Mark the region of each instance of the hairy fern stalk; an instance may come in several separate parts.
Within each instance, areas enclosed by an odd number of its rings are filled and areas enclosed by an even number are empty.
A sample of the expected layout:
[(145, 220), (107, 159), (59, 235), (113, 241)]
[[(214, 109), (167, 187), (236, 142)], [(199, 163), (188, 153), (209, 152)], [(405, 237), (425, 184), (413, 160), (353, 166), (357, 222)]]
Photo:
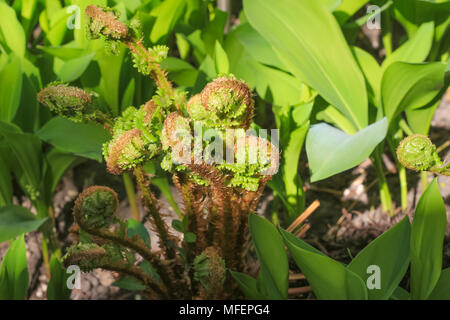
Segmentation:
[[(213, 145), (211, 141), (196, 141), (194, 131), (198, 129), (202, 132), (213, 129), (217, 139), (230, 140), (229, 129), (248, 130), (252, 122), (254, 103), (249, 87), (231, 75), (222, 76), (207, 84), (203, 91), (187, 100), (186, 93), (173, 87), (159, 63), (167, 56), (167, 47), (158, 46), (148, 49), (144, 47), (137, 22), (126, 24), (119, 21), (115, 11), (90, 5), (86, 10), (90, 38), (102, 38), (114, 54), (122, 42), (131, 52), (135, 66), (140, 72), (153, 78), (157, 86), (156, 94), (146, 103), (138, 108), (129, 107), (116, 119), (95, 109), (95, 94), (59, 83), (52, 84), (39, 93), (38, 100), (55, 112), (73, 121), (90, 121), (101, 123), (113, 136), (104, 146), (103, 152), (108, 171), (114, 175), (133, 172), (147, 214), (142, 222), (149, 221), (159, 239), (158, 248), (151, 248), (149, 236), (140, 222), (133, 220), (123, 221), (116, 216), (118, 201), (115, 191), (107, 187), (95, 186), (86, 189), (78, 197), (73, 211), (75, 223), (74, 228), (78, 242), (69, 248), (64, 258), (64, 265), (77, 265), (84, 271), (100, 268), (115, 271), (122, 277), (130, 277), (141, 284), (145, 297), (152, 299), (201, 299), (240, 298), (241, 294), (226, 269), (245, 272), (247, 268), (245, 257), (249, 244), (247, 214), (254, 210), (266, 184), (278, 167), (279, 151), (266, 139), (254, 136), (231, 136), (233, 160), (250, 158), (254, 152), (258, 154), (257, 162), (212, 161), (206, 157), (198, 157), (197, 146), (202, 150)], [(145, 170), (145, 164), (150, 161), (160, 162), (162, 168), (172, 174), (174, 184), (184, 198), (183, 237), (177, 236), (163, 218), (156, 198), (150, 189), (151, 177)], [(180, 161), (181, 157), (192, 161)]]

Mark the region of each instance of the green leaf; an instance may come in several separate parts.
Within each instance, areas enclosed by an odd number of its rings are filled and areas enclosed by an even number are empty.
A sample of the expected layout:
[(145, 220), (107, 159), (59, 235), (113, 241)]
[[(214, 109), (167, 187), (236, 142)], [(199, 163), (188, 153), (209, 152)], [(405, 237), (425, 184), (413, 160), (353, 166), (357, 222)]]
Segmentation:
[(148, 232), (144, 225), (138, 221), (134, 219), (128, 219), (127, 222), (128, 234), (126, 235), (130, 238), (134, 237), (132, 236), (137, 236), (141, 238), (147, 246), (149, 249), (150, 247), (151, 242), (150, 241), (150, 237)]
[(447, 268), (441, 272), (440, 277), (428, 299), (431, 300), (450, 300), (450, 268)]
[(410, 296), (409, 292), (404, 289), (401, 287), (397, 287), (394, 292), (390, 298), (392, 300), (409, 300)]
[(228, 58), (226, 53), (218, 40), (216, 40), (215, 45), (215, 55), (214, 55), (216, 71), (217, 74), (228, 74), (230, 69), (229, 64)]
[(281, 230), (282, 235), (289, 250), (294, 260), (303, 273), (318, 299), (329, 300), (340, 300), (367, 299), (367, 291), (363, 280), (355, 273), (340, 263), (318, 252), (302, 241), (286, 231)]
[(168, 35), (182, 15), (185, 10), (186, 5), (186, 1), (182, 0), (169, 0), (162, 2), (159, 6), (152, 10), (151, 15), (156, 17), (156, 20), (151, 31), (150, 40), (154, 43), (158, 42), (161, 38)]
[(385, 116), (387, 117), (390, 122), (406, 108), (413, 109), (422, 107), (431, 101), (439, 92), (443, 85), (446, 65), (442, 63), (413, 64), (400, 62), (395, 62), (389, 66), (383, 75), (381, 87), (381, 97)]
[(343, 0), (339, 7), (336, 10), (335, 15), (339, 23), (339, 24), (343, 24), (357, 12), (364, 4), (368, 2), (368, 0)]
[(387, 121), (385, 118), (351, 136), (327, 124), (323, 123), (311, 126), (306, 139), (306, 147), (310, 168), (312, 173), (311, 182), (318, 181), (356, 166), (369, 157), (377, 145), (385, 138), (387, 131)]
[(25, 54), (26, 44), (25, 33), (19, 20), (17, 19), (15, 11), (4, 2), (0, 2), (0, 43), (20, 57), (23, 57)]
[(13, 165), (13, 170), (23, 189), (33, 198), (35, 197), (30, 193), (37, 193), (39, 189), (41, 182), (42, 152), (41, 142), (38, 137), (32, 134), (22, 133), (19, 128), (10, 124), (0, 121), (0, 136), (4, 137), (6, 142), (15, 158)]
[(55, 117), (46, 123), (37, 133), (40, 138), (56, 147), (60, 150), (65, 152), (70, 153), (87, 158), (96, 160), (100, 162), (102, 161), (102, 145), (110, 139), (110, 135), (103, 127), (92, 124), (76, 123), (60, 117)]
[(439, 190), (437, 179), (434, 179), (421, 196), (416, 208), (412, 225), (411, 238), (411, 299), (427, 299), (438, 281), (441, 273), (443, 249), (443, 244), (447, 221), (445, 206)]
[(257, 284), (257, 280), (246, 274), (238, 272), (232, 271), (230, 269), (230, 273), (239, 285), (239, 286), (245, 295), (247, 299), (252, 300), (260, 300), (264, 299), (264, 296), (258, 291)]
[(122, 45), (118, 46), (120, 51), (118, 55), (113, 55), (105, 51), (103, 40), (95, 43), (96, 55), (96, 60), (100, 69), (101, 77), (99, 88), (101, 90), (102, 96), (105, 100), (113, 115), (118, 116), (119, 114), (120, 103), (119, 99), (120, 85), (120, 77), (123, 63), (126, 52), (125, 47)]
[(284, 248), (283, 241), (280, 235), (273, 224), (267, 220), (254, 214), (249, 214), (249, 227), (251, 236), (257, 252), (258, 259), (262, 267), (266, 268), (268, 274), (268, 278), (273, 281), (276, 291), (274, 292), (268, 292), (271, 298), (283, 299), (287, 299), (288, 283), (288, 271), (289, 269), (287, 256)]
[(0, 156), (0, 207), (3, 206), (7, 205), (12, 204), (13, 190), (11, 173), (10, 172), (10, 168), (6, 161), (3, 160), (2, 156)]
[(382, 68), (383, 71), (387, 69), (391, 64), (398, 61), (412, 63), (419, 63), (424, 61), (428, 55), (432, 46), (433, 41), (434, 29), (434, 23), (435, 22), (431, 21), (420, 26), (420, 27), (411, 39), (406, 42), (383, 61)]
[[(288, 70), (317, 91), (331, 104), (337, 108), (350, 119), (357, 129), (362, 129), (368, 125), (368, 116), (367, 112), (368, 104), (364, 78), (355, 61), (337, 22), (326, 6), (319, 1), (299, 0), (260, 1), (252, 0), (244, 0), (244, 11), (250, 23), (272, 46)], [(333, 55), (329, 54), (329, 49), (333, 47)]]
[(185, 228), (182, 221), (178, 220), (172, 220), (172, 226), (175, 230), (180, 232), (183, 233), (185, 232)]
[(112, 285), (120, 288), (132, 291), (141, 291), (146, 289), (146, 286), (144, 285), (138, 280), (132, 277), (124, 276), (114, 282)]
[(132, 78), (126, 88), (122, 98), (121, 106), (121, 110), (125, 110), (128, 107), (133, 105), (134, 96), (135, 90), (135, 78)]
[(409, 218), (405, 217), (403, 220), (371, 242), (354, 258), (348, 266), (349, 269), (359, 275), (363, 280), (368, 278), (367, 268), (372, 265), (378, 266), (381, 273), (380, 289), (368, 289), (368, 296), (369, 300), (384, 300), (389, 299), (406, 273), (410, 260), (410, 249), (409, 245), (410, 233), (410, 227)]
[(50, 280), (48, 284), (47, 291), (46, 295), (48, 300), (69, 300), (71, 292), (67, 285), (67, 281), (70, 275), (66, 271), (59, 258), (56, 252), (51, 256), (50, 267)]
[(406, 108), (405, 113), (407, 118), (408, 124), (412, 131), (419, 134), (428, 135), (432, 120), (434, 116), (436, 110), (439, 106), (441, 102), (439, 98), (436, 102), (421, 108), (416, 109), (412, 109)]
[[(86, 50), (81, 48), (72, 47), (68, 45), (64, 45), (66, 46), (50, 46), (46, 47), (42, 46), (38, 46), (38, 48), (46, 53), (62, 60), (67, 61), (79, 58), (86, 52)], [(74, 42), (70, 43), (71, 44)]]
[(148, 274), (157, 282), (161, 281), (160, 280), (160, 276), (159, 275), (153, 267), (150, 262), (145, 260), (139, 266), (142, 270)]
[(262, 64), (271, 65), (280, 69), (284, 71), (285, 67), (278, 56), (274, 51), (268, 41), (263, 38), (250, 24), (246, 23), (238, 26), (233, 32), (235, 37), (239, 40), (240, 43), (253, 58)]
[(21, 234), (33, 231), (39, 228), (48, 218), (39, 219), (27, 209), (23, 207), (14, 205), (8, 205), (0, 208), (0, 242), (6, 241), (14, 238)]
[(79, 78), (84, 72), (87, 68), (95, 55), (95, 53), (92, 53), (82, 57), (69, 60), (64, 63), (61, 68), (57, 73), (60, 80), (64, 82), (72, 82)]
[(184, 240), (188, 243), (195, 243), (197, 238), (195, 234), (191, 232), (188, 232), (184, 234)]
[(355, 57), (365, 77), (368, 89), (374, 105), (378, 105), (378, 97), (380, 93), (380, 86), (381, 82), (382, 74), (381, 68), (378, 63), (372, 55), (364, 50), (357, 47), (352, 47)]
[(83, 161), (83, 160), (71, 154), (66, 153), (61, 151), (56, 148), (52, 148), (45, 156), (47, 165), (44, 176), (45, 181), (44, 186), (46, 192), (48, 204), (51, 200), (53, 198), (53, 194), (63, 175), (68, 169), (70, 167), (76, 163)]
[(0, 300), (24, 300), (27, 296), (29, 278), (24, 237), (23, 235), (13, 242), (12, 242), (2, 261), (0, 268)]
[(16, 113), (19, 106), (21, 96), (22, 84), (22, 71), (21, 62), (19, 57), (12, 53), (8, 57), (7, 63), (4, 67), (0, 69), (0, 120), (8, 121), (8, 122), (12, 121)]

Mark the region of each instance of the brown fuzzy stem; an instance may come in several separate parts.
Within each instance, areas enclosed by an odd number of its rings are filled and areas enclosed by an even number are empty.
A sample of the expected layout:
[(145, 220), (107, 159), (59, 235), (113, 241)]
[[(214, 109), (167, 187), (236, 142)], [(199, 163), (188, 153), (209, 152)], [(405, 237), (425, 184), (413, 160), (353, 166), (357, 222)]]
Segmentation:
[(134, 171), (139, 189), (141, 192), (143, 201), (145, 205), (149, 211), (151, 219), (152, 224), (158, 234), (160, 241), (159, 243), (161, 248), (167, 257), (169, 259), (173, 259), (176, 257), (176, 253), (174, 247), (175, 244), (172, 238), (173, 238), (169, 233), (167, 226), (162, 219), (157, 206), (157, 201), (154, 196), (149, 189), (150, 182), (146, 179), (146, 175), (143, 171), (142, 167), (139, 166), (134, 169)]
[[(169, 298), (166, 288), (154, 281), (152, 277), (146, 274), (142, 269), (137, 266), (128, 264), (126, 261), (112, 262), (107, 259), (99, 260), (96, 265), (92, 265), (92, 269), (100, 268), (120, 273), (120, 274), (133, 277), (142, 282), (147, 287), (146, 291), (154, 296), (158, 298), (165, 299)], [(84, 260), (92, 258), (97, 259), (101, 256), (107, 254), (103, 248), (96, 248), (98, 249), (93, 249), (82, 252), (74, 253), (67, 257), (64, 262), (65, 265), (78, 265), (80, 260)]]
[(174, 97), (173, 87), (171, 82), (167, 78), (167, 74), (165, 70), (163, 70), (159, 64), (155, 62), (153, 58), (148, 51), (143, 45), (142, 40), (132, 39), (123, 43), (134, 53), (145, 59), (150, 70), (150, 75), (155, 81), (158, 87), (161, 88), (172, 98)]
[(215, 215), (217, 218), (214, 228), (214, 244), (217, 248), (221, 248), (225, 260), (227, 264), (232, 261), (233, 252), (232, 251), (236, 230), (233, 230), (233, 226), (230, 195), (222, 176), (215, 167), (204, 164), (188, 164), (187, 168), (207, 181), (210, 185), (211, 190), (210, 195), (212, 199), (212, 204), (210, 210), (210, 219), (214, 219)]

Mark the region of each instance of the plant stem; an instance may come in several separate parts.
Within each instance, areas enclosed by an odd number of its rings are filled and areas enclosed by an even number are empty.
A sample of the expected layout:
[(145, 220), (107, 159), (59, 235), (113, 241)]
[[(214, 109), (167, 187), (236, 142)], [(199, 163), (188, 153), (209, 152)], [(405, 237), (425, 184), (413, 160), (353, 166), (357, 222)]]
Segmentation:
[(140, 213), (137, 205), (137, 201), (134, 187), (133, 180), (130, 174), (126, 172), (123, 175), (123, 179), (125, 188), (132, 213), (132, 216), (134, 220), (140, 221)]
[(407, 209), (408, 205), (408, 195), (407, 176), (405, 167), (398, 163), (398, 172), (400, 184), (401, 192), (401, 208), (404, 212)]
[(382, 207), (383, 212), (389, 212), (393, 217), (394, 213), (392, 199), (390, 193), (389, 187), (386, 180), (382, 164), (381, 150), (379, 146), (374, 153), (374, 163), (378, 179), (379, 188)]
[[(396, 147), (398, 146), (398, 142), (396, 142), (395, 138), (388, 138), (388, 143), (395, 161), (398, 172), (399, 182), (400, 186), (401, 204), (401, 208), (404, 212), (407, 209), (408, 205), (408, 188), (406, 168), (398, 161), (396, 153)], [(399, 134), (400, 132), (400, 137), (403, 137), (403, 134), (400, 129)]]
[(160, 244), (163, 250), (167, 255), (168, 258), (171, 259), (175, 258), (176, 254), (169, 233), (168, 229), (166, 225), (162, 219), (156, 204), (156, 200), (153, 195), (149, 189), (149, 182), (146, 178), (142, 168), (138, 166), (134, 169), (134, 173), (140, 190), (141, 190), (143, 200), (145, 205), (149, 211), (153, 223), (160, 238)]
[(429, 173), (427, 171), (423, 171), (420, 173), (421, 179), (421, 183), (422, 191), (426, 190), (426, 189), (428, 185), (428, 181)]
[(49, 254), (48, 249), (46, 236), (43, 233), (42, 238), (42, 253), (44, 264), (48, 279), (49, 279), (51, 274), (50, 271)]

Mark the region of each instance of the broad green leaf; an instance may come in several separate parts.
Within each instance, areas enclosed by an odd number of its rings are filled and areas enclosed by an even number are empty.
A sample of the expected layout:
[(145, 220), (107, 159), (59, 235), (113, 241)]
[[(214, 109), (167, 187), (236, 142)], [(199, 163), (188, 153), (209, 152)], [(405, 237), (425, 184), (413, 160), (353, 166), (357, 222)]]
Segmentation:
[(272, 298), (283, 299), (287, 299), (288, 283), (288, 273), (289, 269), (287, 256), (284, 247), (282, 238), (273, 224), (269, 221), (254, 214), (249, 214), (249, 227), (251, 236), (257, 252), (258, 259), (262, 267), (266, 268), (268, 275), (266, 277), (272, 280), (276, 290), (276, 292), (267, 292)]
[(27, 296), (29, 278), (24, 237), (22, 234), (18, 239), (11, 243), (11, 244), (1, 263), (0, 270), (0, 300), (24, 300)]
[(434, 179), (421, 196), (415, 211), (411, 232), (411, 277), (410, 281), (411, 287), (411, 299), (427, 299), (438, 281), (441, 273), (443, 249), (443, 244), (447, 221), (445, 206), (439, 189), (437, 179)]
[(72, 82), (79, 78), (84, 72), (87, 68), (95, 55), (95, 53), (92, 53), (82, 57), (69, 60), (64, 63), (60, 69), (57, 74), (60, 80), (64, 82)]
[(13, 239), (19, 235), (36, 230), (47, 220), (47, 218), (39, 219), (27, 209), (23, 207), (14, 205), (8, 205), (0, 208), (0, 242), (8, 240)]
[(334, 11), (335, 10), (341, 5), (342, 1), (343, 0), (320, 0), (330, 11)]
[(308, 281), (318, 299), (327, 300), (363, 300), (367, 299), (367, 291), (364, 282), (357, 274), (350, 270), (340, 263), (320, 253), (315, 252), (310, 249), (305, 249), (304, 241), (297, 238), (282, 230), (282, 234), (286, 244), (294, 260)]
[[(39, 80), (35, 74), (26, 75), (26, 72), (23, 72), (22, 77), (22, 86), (21, 91), (20, 102), (14, 117), (13, 122), (19, 126), (25, 132), (35, 132), (40, 126), (39, 111), (39, 104), (37, 99), (29, 98), (37, 96), (37, 91), (40, 87)], [(24, 64), (22, 68), (26, 65)]]
[(306, 139), (306, 147), (310, 168), (312, 173), (311, 182), (318, 181), (356, 166), (369, 157), (375, 148), (385, 137), (387, 133), (387, 121), (385, 118), (377, 122), (351, 136), (327, 124), (323, 123), (311, 126)]
[(353, 135), (357, 132), (352, 124), (339, 110), (332, 106), (328, 104), (323, 110), (316, 112), (316, 119), (319, 121), (324, 121), (334, 125), (335, 126), (347, 134)]
[(268, 41), (263, 38), (250, 24), (246, 23), (247, 24), (240, 25), (233, 31), (235, 36), (246, 50), (254, 59), (263, 64), (270, 65), (274, 66), (282, 70), (286, 69), (278, 56), (273, 50), (271, 46)]
[(383, 75), (381, 86), (381, 97), (384, 113), (390, 122), (406, 108), (413, 109), (422, 107), (431, 101), (439, 92), (443, 85), (446, 65), (442, 63), (413, 64), (400, 62), (395, 62), (389, 66)]
[(181, 33), (176, 33), (176, 40), (177, 48), (180, 54), (181, 59), (185, 60), (186, 59), (187, 59), (189, 54), (190, 48), (191, 47), (188, 40), (187, 41), (186, 36)]
[(51, 258), (50, 265), (50, 280), (48, 284), (46, 295), (48, 300), (69, 300), (71, 292), (67, 285), (67, 281), (70, 275), (66, 271), (66, 270), (58, 257), (57, 253), (53, 253)]
[(45, 124), (37, 133), (40, 139), (49, 143), (56, 147), (60, 150), (65, 152), (70, 153), (87, 158), (96, 160), (100, 162), (102, 161), (102, 145), (111, 138), (110, 137), (109, 133), (102, 127), (92, 124), (76, 123), (60, 117), (55, 117)]
[(96, 53), (96, 60), (99, 66), (101, 74), (100, 86), (99, 87), (102, 93), (102, 97), (106, 100), (107, 104), (114, 115), (119, 115), (119, 111), (120, 103), (119, 99), (120, 77), (122, 66), (126, 51), (123, 45), (118, 46), (120, 51), (118, 55), (113, 55), (106, 52), (102, 41), (98, 41), (96, 44), (97, 55)]
[(230, 270), (230, 273), (239, 285), (239, 286), (245, 295), (247, 299), (252, 300), (260, 300), (264, 299), (264, 296), (258, 291), (257, 284), (257, 280), (246, 274), (238, 272), (235, 272)]
[(216, 40), (215, 47), (215, 57), (214, 55), (215, 61), (216, 73), (219, 74), (228, 74), (230, 69), (227, 55), (220, 43), (220, 42)]
[(267, 101), (273, 101), (274, 104), (283, 106), (290, 105), (294, 105), (302, 102), (302, 95), (304, 87), (300, 80), (282, 71), (265, 66), (255, 61), (249, 63), (250, 66), (256, 78), (256, 90), (260, 97), (261, 97)]
[(151, 12), (151, 15), (156, 17), (155, 23), (151, 31), (150, 40), (154, 43), (158, 42), (161, 38), (168, 35), (182, 15), (184, 11), (187, 3), (183, 0), (168, 0), (163, 2)]
[[(313, 88), (331, 104), (340, 110), (354, 125), (358, 130), (366, 127), (368, 123), (368, 116), (367, 112), (368, 104), (364, 78), (355, 61), (337, 22), (326, 6), (319, 1), (297, 0), (262, 1), (250, 0), (244, 0), (244, 11), (250, 23), (272, 46), (279, 56), (286, 68), (298, 78)], [(329, 54), (329, 49), (333, 47), (333, 55)]]
[(214, 8), (214, 17), (206, 26), (202, 31), (202, 37), (205, 49), (205, 53), (212, 57), (214, 56), (215, 46), (216, 40), (223, 44), (224, 32), (227, 21), (228, 13), (220, 10), (218, 8)]
[(428, 299), (431, 300), (450, 300), (450, 268), (447, 268), (441, 272), (440, 277)]
[(46, 160), (46, 168), (44, 176), (45, 181), (44, 186), (48, 203), (51, 203), (51, 199), (53, 198), (53, 194), (63, 175), (70, 167), (76, 163), (82, 162), (83, 160), (76, 156), (61, 151), (56, 148), (52, 148), (45, 156)]
[(435, 113), (435, 110), (439, 107), (440, 103), (440, 99), (433, 104), (433, 103), (424, 107), (416, 109), (412, 109), (406, 108), (405, 113), (407, 118), (408, 124), (412, 131), (419, 134), (428, 135), (433, 117)]
[(369, 266), (375, 266), (379, 267), (381, 279), (380, 280), (380, 289), (368, 289), (368, 296), (369, 300), (384, 300), (389, 299), (406, 273), (410, 260), (409, 251), (410, 227), (409, 218), (407, 216), (403, 220), (371, 242), (354, 258), (348, 266), (349, 269), (359, 275), (362, 279), (367, 281), (370, 275), (367, 271)]
[(356, 60), (362, 71), (365, 77), (370, 96), (372, 97), (374, 105), (378, 105), (378, 97), (380, 93), (380, 88), (382, 73), (381, 68), (378, 63), (372, 55), (364, 50), (357, 47), (352, 47)]
[(125, 110), (128, 107), (133, 105), (134, 96), (135, 90), (135, 78), (132, 78), (126, 88), (124, 93), (122, 97), (121, 108), (121, 110)]
[(410, 293), (401, 287), (397, 287), (394, 292), (390, 298), (392, 300), (409, 300), (410, 297)]
[(39, 0), (22, 0), (22, 6), (21, 10), (22, 24), (26, 35), (29, 36), (34, 21), (36, 9), (38, 1)]
[(19, 128), (4, 122), (0, 122), (0, 137), (4, 137), (4, 140), (14, 156), (15, 160), (13, 163), (13, 170), (19, 182), (23, 188), (32, 199), (38, 196), (38, 190), (40, 186), (41, 180), (42, 152), (41, 148), (42, 148), (41, 142), (38, 137), (32, 134), (20, 132)]
[[(40, 22), (43, 22), (43, 20), (47, 20), (48, 25), (48, 31), (46, 31), (46, 37), (52, 46), (57, 46), (61, 45), (65, 37), (68, 30), (67, 24), (73, 16), (65, 10), (68, 8), (63, 8), (53, 14), (50, 19), (48, 19), (49, 11), (44, 11), (40, 18)], [(81, 17), (83, 15), (80, 10)], [(46, 19), (45, 15), (47, 15), (47, 19)]]
[(74, 47), (64, 46), (47, 46), (49, 47), (42, 46), (38, 46), (39, 49), (55, 57), (63, 60), (66, 61), (79, 58), (87, 51), (84, 49)]
[(334, 13), (338, 21), (341, 25), (343, 24), (357, 12), (364, 4), (368, 2), (368, 0), (342, 0), (342, 2), (339, 6)]
[(434, 21), (438, 25), (444, 22), (448, 18), (450, 10), (450, 2), (442, 0), (437, 1), (419, 0), (393, 0), (395, 6), (398, 11), (405, 20), (410, 23), (417, 26), (429, 21)]
[(12, 204), (13, 190), (11, 173), (10, 172), (10, 168), (7, 162), (5, 161), (4, 160), (2, 156), (0, 156), (0, 207), (3, 206), (7, 205)]
[(384, 61), (382, 65), (382, 71), (386, 70), (388, 66), (397, 61), (412, 63), (419, 63), (424, 61), (428, 55), (430, 51), (433, 42), (434, 28), (434, 23), (431, 21), (420, 26), (420, 27), (413, 37), (396, 50), (388, 57)]
[(23, 29), (21, 24), (17, 18), (14, 10), (4, 2), (0, 2), (0, 43), (4, 45), (10, 51), (14, 52), (17, 56), (22, 57), (25, 55), (26, 44), (25, 33)]
[(173, 81), (180, 86), (189, 87), (193, 87), (195, 84), (199, 73), (200, 72), (187, 62), (183, 60), (177, 58), (171, 57), (167, 57), (161, 64), (162, 68), (169, 72), (169, 79)]
[(22, 72), (21, 61), (19, 57), (12, 53), (8, 57), (7, 63), (4, 67), (0, 69), (0, 120), (7, 121), (9, 122), (13, 120), (19, 106), (21, 96), (22, 84)]

